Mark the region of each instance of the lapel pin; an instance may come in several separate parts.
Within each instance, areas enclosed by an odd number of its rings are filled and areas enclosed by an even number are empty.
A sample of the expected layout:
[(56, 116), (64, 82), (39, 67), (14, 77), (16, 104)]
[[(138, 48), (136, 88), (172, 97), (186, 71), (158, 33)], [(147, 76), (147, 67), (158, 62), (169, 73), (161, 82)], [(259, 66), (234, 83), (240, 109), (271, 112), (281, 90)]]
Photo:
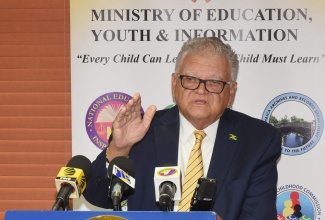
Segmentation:
[(229, 134), (229, 139), (236, 140), (237, 140), (237, 136), (233, 134)]

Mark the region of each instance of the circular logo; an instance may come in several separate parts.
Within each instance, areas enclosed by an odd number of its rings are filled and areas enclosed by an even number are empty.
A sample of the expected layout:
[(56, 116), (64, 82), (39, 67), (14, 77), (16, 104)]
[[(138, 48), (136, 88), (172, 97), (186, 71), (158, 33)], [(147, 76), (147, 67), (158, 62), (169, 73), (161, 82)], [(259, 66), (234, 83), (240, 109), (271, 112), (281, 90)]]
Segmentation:
[[(89, 139), (100, 149), (107, 148), (108, 140), (112, 132), (112, 124), (116, 116), (121, 109), (132, 97), (132, 96), (123, 93), (117, 92), (112, 92), (103, 95), (97, 98), (90, 106), (87, 111), (85, 121), (85, 125)], [(143, 113), (143, 109), (141, 107), (141, 113)]]
[(288, 184), (278, 188), (276, 205), (278, 214), (276, 219), (281, 220), (293, 219), (300, 220), (319, 220), (321, 216), (321, 208), (316, 196), (309, 189), (299, 185), (295, 184)]
[(156, 173), (160, 176), (171, 176), (177, 174), (178, 170), (177, 172), (177, 169), (173, 168), (164, 168), (160, 170)]
[(268, 104), (263, 113), (262, 119), (280, 130), (282, 138), (282, 153), (288, 155), (298, 155), (306, 153), (316, 146), (322, 135), (324, 124), (323, 117), (320, 109), (314, 101), (305, 95), (297, 93), (286, 93), (276, 97)]

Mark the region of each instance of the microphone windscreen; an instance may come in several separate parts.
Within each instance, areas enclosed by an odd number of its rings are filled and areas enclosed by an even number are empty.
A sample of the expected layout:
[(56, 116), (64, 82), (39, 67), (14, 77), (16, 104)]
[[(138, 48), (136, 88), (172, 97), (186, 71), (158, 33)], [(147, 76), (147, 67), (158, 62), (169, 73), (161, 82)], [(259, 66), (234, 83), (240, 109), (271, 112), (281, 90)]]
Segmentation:
[(118, 167), (124, 171), (129, 175), (133, 177), (134, 177), (135, 173), (135, 169), (134, 162), (126, 157), (122, 156), (120, 156), (113, 159), (113, 160), (109, 162), (108, 170), (108, 174), (109, 178), (112, 178), (112, 173), (114, 165)]
[(82, 155), (77, 155), (73, 157), (72, 157), (69, 162), (68, 161), (67, 167), (71, 167), (76, 168), (83, 170), (85, 177), (86, 180), (91, 176), (92, 172), (92, 165), (90, 160), (86, 157)]

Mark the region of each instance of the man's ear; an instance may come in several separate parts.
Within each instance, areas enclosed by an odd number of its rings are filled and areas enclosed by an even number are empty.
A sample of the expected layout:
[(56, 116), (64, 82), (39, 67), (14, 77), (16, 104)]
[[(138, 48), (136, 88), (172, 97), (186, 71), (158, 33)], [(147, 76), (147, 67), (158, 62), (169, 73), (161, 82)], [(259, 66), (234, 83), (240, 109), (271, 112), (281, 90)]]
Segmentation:
[(230, 90), (230, 94), (228, 104), (228, 108), (232, 108), (232, 106), (234, 102), (235, 97), (237, 90), (237, 82), (232, 82)]
[(174, 96), (175, 92), (175, 89), (177, 81), (177, 75), (176, 73), (172, 73), (171, 78), (171, 86), (173, 102), (175, 103), (175, 94)]

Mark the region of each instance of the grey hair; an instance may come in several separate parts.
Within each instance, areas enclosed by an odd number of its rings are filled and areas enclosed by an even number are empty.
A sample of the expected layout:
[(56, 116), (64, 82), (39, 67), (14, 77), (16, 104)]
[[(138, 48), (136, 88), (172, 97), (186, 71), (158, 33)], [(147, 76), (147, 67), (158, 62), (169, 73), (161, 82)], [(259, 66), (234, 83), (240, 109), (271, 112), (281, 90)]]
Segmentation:
[(213, 56), (219, 56), (223, 57), (227, 59), (230, 66), (231, 76), (231, 81), (236, 81), (237, 79), (239, 67), (239, 63), (237, 55), (230, 45), (223, 43), (219, 38), (215, 37), (207, 37), (205, 38), (196, 38), (190, 39), (184, 43), (177, 57), (175, 67), (175, 72), (178, 73), (181, 65), (184, 59), (188, 53), (201, 54), (205, 54)]

